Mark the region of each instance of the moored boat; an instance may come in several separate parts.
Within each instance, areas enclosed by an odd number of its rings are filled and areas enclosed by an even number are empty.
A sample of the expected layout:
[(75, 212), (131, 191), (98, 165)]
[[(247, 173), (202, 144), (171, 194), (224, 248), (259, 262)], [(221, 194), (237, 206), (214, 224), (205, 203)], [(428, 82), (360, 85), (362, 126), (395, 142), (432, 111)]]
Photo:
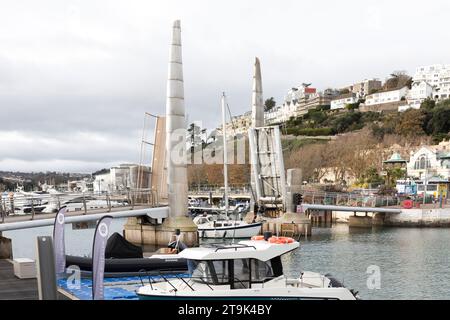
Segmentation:
[(244, 221), (238, 220), (234, 220), (226, 216), (219, 216), (217, 220), (215, 216), (208, 214), (210, 215), (203, 215), (195, 217), (193, 221), (197, 225), (200, 238), (228, 238), (226, 239), (235, 238), (239, 239), (244, 238), (250, 238), (260, 233), (262, 225), (262, 222), (248, 223)]
[(357, 300), (357, 294), (347, 288), (331, 277), (312, 272), (303, 272), (296, 278), (289, 278), (283, 272), (283, 267), (281, 257), (299, 248), (299, 243), (290, 238), (265, 237), (261, 240), (242, 241), (236, 244), (224, 245), (213, 245), (205, 247), (184, 249), (179, 255), (187, 260), (190, 276), (186, 278), (166, 279), (162, 282), (156, 282), (140, 287), (137, 293), (140, 299), (149, 300), (174, 300), (178, 299), (187, 300), (290, 300)]

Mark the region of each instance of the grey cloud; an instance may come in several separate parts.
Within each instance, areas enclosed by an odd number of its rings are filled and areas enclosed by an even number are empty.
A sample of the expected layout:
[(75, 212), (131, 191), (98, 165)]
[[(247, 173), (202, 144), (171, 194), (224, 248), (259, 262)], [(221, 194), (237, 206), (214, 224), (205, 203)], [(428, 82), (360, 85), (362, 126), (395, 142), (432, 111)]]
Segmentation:
[[(165, 110), (165, 86), (171, 22), (179, 17), (182, 21), (186, 108), (190, 121), (202, 121), (205, 127), (212, 129), (220, 123), (219, 101), (221, 92), (226, 90), (233, 115), (250, 111), (253, 56), (261, 57), (265, 97), (273, 96), (280, 103), (289, 88), (306, 81), (321, 89), (331, 86), (339, 87), (369, 77), (384, 77), (397, 68), (413, 72), (415, 67), (423, 64), (448, 63), (448, 51), (446, 15), (450, 8), (448, 1), (434, 1), (432, 6), (423, 6), (422, 1), (366, 1), (364, 6), (357, 0), (335, 1), (259, 1), (222, 2), (201, 0), (195, 1), (113, 1), (65, 2), (48, 0), (11, 2), (3, 5), (0, 15), (0, 140), (16, 131), (37, 144), (0, 145), (0, 170), (9, 166), (43, 168), (51, 165), (77, 170), (99, 166), (103, 163), (135, 161), (138, 148), (144, 111), (162, 115)], [(428, 28), (411, 28), (418, 19), (425, 25), (433, 24), (433, 32)], [(62, 147), (66, 141), (71, 141), (71, 147)], [(59, 142), (46, 145), (48, 139)], [(99, 143), (103, 137), (107, 143)], [(91, 136), (82, 136), (87, 131)]]

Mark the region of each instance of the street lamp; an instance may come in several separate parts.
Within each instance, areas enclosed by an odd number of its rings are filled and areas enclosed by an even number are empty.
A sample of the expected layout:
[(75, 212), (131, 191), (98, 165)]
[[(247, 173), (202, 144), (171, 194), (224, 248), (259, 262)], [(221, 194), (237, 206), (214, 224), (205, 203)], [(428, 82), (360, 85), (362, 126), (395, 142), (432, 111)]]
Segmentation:
[(425, 155), (425, 169), (424, 182), (424, 186), (423, 201), (424, 206), (426, 203), (426, 198), (427, 184), (428, 166), (428, 155)]

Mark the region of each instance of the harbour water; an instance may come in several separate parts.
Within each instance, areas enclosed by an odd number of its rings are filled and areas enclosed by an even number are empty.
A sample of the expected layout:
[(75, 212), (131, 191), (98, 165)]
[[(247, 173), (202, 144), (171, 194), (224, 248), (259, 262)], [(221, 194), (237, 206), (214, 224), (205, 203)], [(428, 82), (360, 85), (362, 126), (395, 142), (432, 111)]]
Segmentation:
[[(448, 272), (450, 259), (450, 233), (448, 229), (391, 228), (373, 229), (351, 229), (345, 224), (338, 224), (328, 228), (314, 228), (312, 237), (307, 240), (302, 240), (300, 249), (284, 257), (285, 273), (290, 276), (297, 276), (301, 270), (315, 271), (323, 274), (330, 273), (347, 286), (359, 292), (362, 299), (446, 299), (450, 298), (450, 273)], [(35, 257), (35, 238), (39, 235), (51, 235), (52, 228), (48, 227), (10, 232), (5, 232), (4, 236), (11, 238), (13, 242), (14, 257)], [(66, 250), (68, 254), (89, 256), (92, 249), (92, 240), (94, 229), (75, 230), (72, 225), (66, 225)], [(121, 232), (125, 220), (115, 220), (112, 225), (111, 232)], [(370, 276), (380, 268), (380, 288), (376, 289), (378, 281), (372, 282)]]

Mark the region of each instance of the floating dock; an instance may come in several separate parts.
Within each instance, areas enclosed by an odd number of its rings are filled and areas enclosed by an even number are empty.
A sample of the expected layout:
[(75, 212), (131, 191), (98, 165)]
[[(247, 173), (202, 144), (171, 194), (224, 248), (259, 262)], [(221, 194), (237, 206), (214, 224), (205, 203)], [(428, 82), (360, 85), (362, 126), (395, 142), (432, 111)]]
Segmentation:
[[(14, 274), (13, 262), (9, 260), (0, 260), (0, 300), (39, 300), (37, 279), (19, 279)], [(163, 281), (162, 277), (158, 275), (152, 275), (148, 276), (143, 274), (142, 276), (129, 276), (104, 278), (104, 288), (105, 300), (139, 300), (136, 292), (139, 287), (149, 284), (149, 281)], [(58, 279), (58, 300), (92, 300), (92, 279), (81, 277), (79, 283), (65, 279)], [(187, 274), (178, 274), (174, 275), (163, 275), (167, 279), (183, 277), (187, 277)]]

